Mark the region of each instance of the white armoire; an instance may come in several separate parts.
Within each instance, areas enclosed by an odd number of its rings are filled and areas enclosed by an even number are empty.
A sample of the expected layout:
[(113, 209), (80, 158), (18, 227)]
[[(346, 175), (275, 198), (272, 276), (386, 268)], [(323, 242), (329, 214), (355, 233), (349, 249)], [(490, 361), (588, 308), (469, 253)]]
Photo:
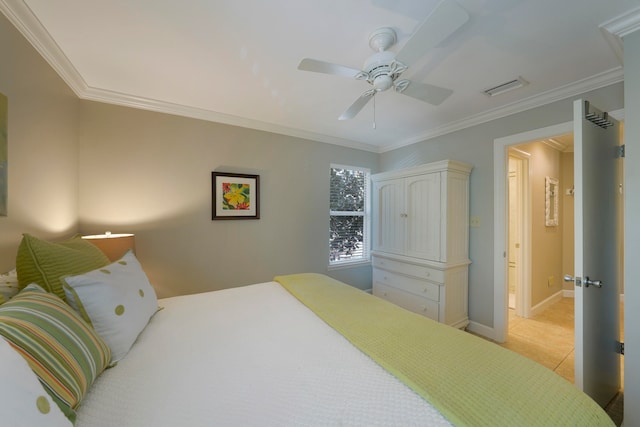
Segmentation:
[(471, 262), (468, 257), (469, 237), (469, 177), (472, 166), (461, 162), (445, 160), (406, 169), (372, 175), (372, 218), (373, 294), (409, 310), (454, 327), (463, 328), (468, 325), (468, 267)]

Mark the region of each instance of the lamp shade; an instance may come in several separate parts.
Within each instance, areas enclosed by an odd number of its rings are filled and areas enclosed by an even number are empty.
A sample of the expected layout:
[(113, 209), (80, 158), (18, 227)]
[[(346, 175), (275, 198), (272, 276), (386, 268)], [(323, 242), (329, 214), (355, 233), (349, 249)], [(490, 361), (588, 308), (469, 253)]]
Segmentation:
[(81, 236), (82, 238), (87, 240), (99, 248), (111, 261), (115, 261), (119, 259), (130, 249), (135, 252), (135, 238), (134, 234), (113, 234), (109, 232), (104, 233), (106, 234)]

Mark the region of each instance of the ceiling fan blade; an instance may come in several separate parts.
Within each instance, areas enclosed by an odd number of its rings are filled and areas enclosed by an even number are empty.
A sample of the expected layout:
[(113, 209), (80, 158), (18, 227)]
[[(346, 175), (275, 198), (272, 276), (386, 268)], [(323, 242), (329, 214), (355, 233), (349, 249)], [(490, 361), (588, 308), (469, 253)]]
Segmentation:
[(424, 102), (434, 105), (439, 105), (453, 93), (453, 90), (437, 86), (415, 82), (411, 82), (403, 89), (397, 89), (398, 92)]
[(304, 58), (298, 66), (299, 70), (328, 74), (337, 75), (351, 78), (355, 78), (362, 71), (360, 70), (340, 65), (308, 58)]
[(406, 65), (411, 65), (421, 57), (428, 51), (439, 44), (468, 21), (469, 17), (468, 13), (453, 0), (443, 0), (427, 17), (397, 54), (395, 59)]
[(339, 118), (339, 120), (346, 120), (354, 118), (375, 95), (375, 90), (368, 90), (361, 95), (347, 110), (345, 110)]

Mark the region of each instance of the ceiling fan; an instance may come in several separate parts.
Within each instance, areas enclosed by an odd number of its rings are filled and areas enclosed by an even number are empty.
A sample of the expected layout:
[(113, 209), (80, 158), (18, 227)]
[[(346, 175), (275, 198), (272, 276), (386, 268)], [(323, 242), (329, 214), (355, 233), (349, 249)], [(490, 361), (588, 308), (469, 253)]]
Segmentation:
[(397, 54), (388, 50), (398, 41), (395, 31), (388, 27), (379, 28), (370, 34), (369, 45), (376, 52), (366, 60), (362, 70), (341, 65), (308, 58), (303, 59), (298, 66), (299, 70), (330, 74), (364, 80), (374, 87), (362, 93), (358, 99), (340, 116), (339, 121), (354, 118), (378, 92), (385, 91), (393, 87), (395, 91), (433, 105), (439, 105), (454, 92), (449, 89), (399, 78), (410, 65), (461, 27), (469, 18), (468, 13), (452, 0), (443, 0), (418, 27), (416, 31)]

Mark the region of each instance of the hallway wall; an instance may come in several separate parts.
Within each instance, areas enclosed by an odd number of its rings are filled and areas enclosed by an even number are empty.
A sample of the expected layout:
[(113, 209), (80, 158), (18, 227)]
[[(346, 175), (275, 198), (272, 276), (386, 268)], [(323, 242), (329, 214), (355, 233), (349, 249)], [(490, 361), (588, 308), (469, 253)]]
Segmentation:
[(561, 152), (542, 142), (525, 143), (516, 147), (530, 154), (529, 167), (530, 167), (529, 176), (531, 192), (531, 287), (531, 306), (534, 307), (563, 289), (563, 230), (565, 223), (563, 216), (563, 204), (561, 198), (558, 205), (559, 213), (558, 226), (545, 226), (545, 178), (548, 176), (559, 180), (558, 190), (562, 191), (567, 185), (563, 182)]

